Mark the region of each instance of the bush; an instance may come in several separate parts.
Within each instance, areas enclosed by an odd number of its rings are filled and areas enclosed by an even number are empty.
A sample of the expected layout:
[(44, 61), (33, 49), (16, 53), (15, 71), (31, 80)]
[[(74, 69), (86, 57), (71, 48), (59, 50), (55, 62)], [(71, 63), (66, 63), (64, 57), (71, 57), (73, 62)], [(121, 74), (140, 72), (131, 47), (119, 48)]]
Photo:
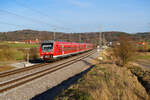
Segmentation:
[(120, 64), (123, 66), (125, 66), (129, 61), (133, 60), (136, 50), (134, 45), (133, 44), (133, 43), (129, 38), (124, 36), (125, 37), (121, 36), (119, 40), (120, 45), (115, 45), (114, 49), (113, 50), (114, 54), (117, 59), (117, 60), (119, 63)]
[(37, 60), (39, 57), (39, 49), (37, 48), (31, 48), (29, 51), (29, 56), (31, 57), (28, 57), (32, 60)]

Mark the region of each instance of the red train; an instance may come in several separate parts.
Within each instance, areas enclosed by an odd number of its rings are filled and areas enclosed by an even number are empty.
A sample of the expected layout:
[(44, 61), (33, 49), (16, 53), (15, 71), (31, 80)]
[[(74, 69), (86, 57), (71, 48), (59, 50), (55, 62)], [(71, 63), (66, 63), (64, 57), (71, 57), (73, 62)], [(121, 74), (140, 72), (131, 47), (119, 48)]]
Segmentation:
[(40, 57), (44, 60), (48, 60), (55, 59), (61, 57), (68, 56), (73, 54), (77, 54), (83, 52), (93, 49), (93, 45), (88, 43), (79, 43), (65, 42), (53, 41), (49, 40), (45, 40), (45, 42), (44, 40), (40, 47)]

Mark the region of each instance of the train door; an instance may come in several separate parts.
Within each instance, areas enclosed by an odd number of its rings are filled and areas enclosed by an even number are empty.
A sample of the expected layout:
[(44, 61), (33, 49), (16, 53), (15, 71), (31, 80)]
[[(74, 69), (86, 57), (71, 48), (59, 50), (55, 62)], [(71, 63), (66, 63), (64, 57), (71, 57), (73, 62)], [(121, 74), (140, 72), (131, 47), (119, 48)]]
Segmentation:
[(64, 54), (64, 44), (61, 45), (62, 50), (61, 54), (62, 53), (63, 56)]

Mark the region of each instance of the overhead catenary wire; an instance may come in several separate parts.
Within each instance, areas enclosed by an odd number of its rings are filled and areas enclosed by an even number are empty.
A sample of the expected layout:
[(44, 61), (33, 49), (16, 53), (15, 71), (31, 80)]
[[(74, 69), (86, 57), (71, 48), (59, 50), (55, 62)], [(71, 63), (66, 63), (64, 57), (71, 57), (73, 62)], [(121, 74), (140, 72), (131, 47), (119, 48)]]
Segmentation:
[[(27, 5), (26, 5), (19, 1), (19, 2), (16, 0), (12, 1), (18, 5), (20, 5), (25, 8), (30, 9), (30, 10), (43, 16), (44, 17), (51, 18), (53, 16), (50, 16), (47, 14), (38, 10), (31, 7)], [(58, 23), (56, 20), (55, 21)], [(60, 20), (58, 21), (60, 22)], [(54, 19), (53, 18), (53, 20), (54, 20)], [(58, 20), (58, 19), (57, 18), (57, 20)], [(61, 23), (59, 23), (59, 24), (60, 24)]]
[[(72, 29), (70, 28), (62, 27), (50, 24), (46, 22), (42, 21), (38, 19), (33, 18), (26, 16), (22, 15), (12, 12), (11, 12), (7, 10), (0, 9), (0, 12), (6, 13), (10, 15), (12, 15), (25, 20), (32, 21), (30, 22), (35, 23), (39, 25), (43, 24), (49, 26), (47, 27), (51, 27), (53, 30), (54, 27), (58, 29), (66, 30), (69, 31), (67, 30), (72, 31)], [(51, 18), (46, 14), (42, 13), (42, 12), (32, 8), (21, 3), (18, 3), (19, 2), (15, 0), (18, 4), (22, 4), (20, 5), (23, 6), (26, 8), (30, 9), (35, 12), (40, 14), (41, 15), (45, 16), (46, 17)], [(7, 23), (7, 26), (9, 24), (10, 25), (11, 24), (12, 26), (12, 23)], [(20, 25), (16, 25), (14, 26), (19, 26), (20, 28)], [(6, 24), (5, 22), (4, 24)], [(22, 24), (21, 26), (23, 26)]]
[(51, 25), (42, 21), (28, 17), (14, 13), (6, 10), (0, 9), (0, 12), (2, 12), (12, 15), (19, 17), (26, 20), (29, 20), (35, 23), (39, 23), (37, 24), (42, 23), (48, 25), (52, 27), (55, 27)]
[[(65, 29), (67, 28), (56, 26), (54, 26), (48, 23), (44, 22), (40, 20), (35, 19), (21, 15), (11, 12), (6, 10), (0, 9), (0, 12), (3, 12), (8, 14), (13, 15), (22, 19), (29, 20), (27, 21), (32, 21), (32, 22), (40, 25), (42, 23), (46, 25), (47, 25), (52, 28), (55, 27), (58, 29), (58, 28), (61, 29)], [(69, 31), (69, 28), (68, 29)]]
[[(20, 1), (18, 2), (17, 0), (14, 0), (14, 3), (16, 3), (17, 5), (21, 5), (22, 7), (29, 9), (32, 11), (39, 14), (42, 15), (43, 17), (51, 18), (52, 17), (45, 13), (31, 7), (30, 6), (26, 5), (21, 2)], [(56, 27), (64, 30), (72, 30), (69, 28), (53, 25), (52, 28)], [(62, 22), (59, 20), (59, 22)], [(56, 21), (58, 23), (58, 22)], [(54, 19), (53, 19), (54, 20)], [(57, 20), (58, 20), (58, 19)], [(59, 23), (60, 24), (60, 23)]]
[[(13, 24), (13, 23), (7, 23), (7, 22), (0, 21), (0, 24), (5, 24), (5, 25), (15, 26), (15, 27), (26, 27), (26, 28), (30, 29), (31, 27), (25, 25)], [(33, 28), (33, 27), (32, 27)]]

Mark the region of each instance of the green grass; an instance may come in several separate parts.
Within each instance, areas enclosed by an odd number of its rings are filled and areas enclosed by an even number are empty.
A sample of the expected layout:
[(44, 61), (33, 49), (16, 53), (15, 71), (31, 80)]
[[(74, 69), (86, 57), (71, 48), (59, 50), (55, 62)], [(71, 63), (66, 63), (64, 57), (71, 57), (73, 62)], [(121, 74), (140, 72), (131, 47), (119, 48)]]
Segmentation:
[(37, 50), (29, 53), (31, 53), (30, 55), (32, 54), (32, 57), (33, 55), (32, 53), (34, 53), (35, 56), (36, 52), (38, 57), (39, 57), (39, 52), (40, 52), (39, 50), (40, 44), (31, 44), (17, 43), (0, 42), (0, 61), (12, 61), (21, 60), (25, 60), (27, 52), (29, 52), (29, 50), (27, 49), (25, 48), (30, 48), (30, 51), (31, 50), (32, 50), (31, 48), (34, 48)]
[(150, 57), (150, 53), (138, 53), (138, 56), (137, 54), (136, 59), (148, 59), (149, 61)]
[(6, 45), (12, 48), (29, 48), (40, 47), (40, 44), (31, 44), (17, 43), (11, 43), (5, 42), (1, 42), (0, 45)]
[(10, 61), (14, 60), (21, 59), (22, 55), (23, 57), (23, 52), (20, 51), (15, 48), (12, 48), (8, 47), (6, 48), (1, 48), (0, 51), (0, 61)]
[(137, 46), (136, 49), (141, 52), (149, 52), (150, 50), (150, 45), (145, 45), (143, 46)]
[[(25, 61), (27, 57), (26, 56), (27, 52), (29, 52), (30, 54), (30, 59), (39, 58), (39, 54), (40, 52), (39, 50), (40, 44), (30, 44), (16, 43), (0, 42), (0, 71), (4, 71), (12, 69), (13, 67), (10, 66), (10, 64), (16, 62), (21, 61)], [(30, 49), (26, 49), (26, 48), (33, 48), (31, 49), (30, 50), (30, 53), (29, 50)], [(34, 51), (32, 50), (34, 47), (35, 50)]]
[(15, 54), (15, 60), (24, 60), (24, 56), (25, 54), (23, 52), (19, 51), (16, 53)]
[(19, 43), (21, 44), (9, 44), (7, 45), (13, 48), (29, 48), (40, 47), (40, 45), (38, 44), (23, 44)]

